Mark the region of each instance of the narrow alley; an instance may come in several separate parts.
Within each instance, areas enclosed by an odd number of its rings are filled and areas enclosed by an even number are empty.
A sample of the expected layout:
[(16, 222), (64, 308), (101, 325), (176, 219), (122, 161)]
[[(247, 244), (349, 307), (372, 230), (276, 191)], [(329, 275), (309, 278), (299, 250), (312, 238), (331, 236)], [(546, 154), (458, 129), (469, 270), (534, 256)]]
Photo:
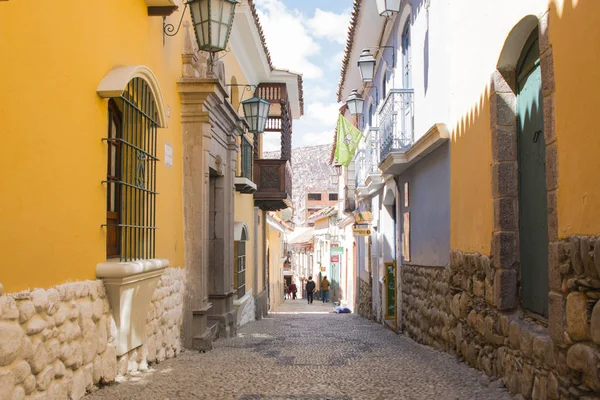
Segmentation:
[(492, 381), (481, 372), (469, 367), (452, 356), (418, 344), (403, 335), (398, 335), (379, 325), (353, 314), (331, 314), (332, 306), (315, 301), (311, 306), (300, 300), (288, 300), (274, 313), (270, 313), (268, 318), (250, 323), (241, 328), (235, 338), (215, 341), (213, 350), (205, 353), (186, 351), (176, 358), (154, 365), (150, 370), (104, 387), (86, 397), (90, 400), (109, 399), (298, 399), (349, 399), (513, 399), (499, 380)]

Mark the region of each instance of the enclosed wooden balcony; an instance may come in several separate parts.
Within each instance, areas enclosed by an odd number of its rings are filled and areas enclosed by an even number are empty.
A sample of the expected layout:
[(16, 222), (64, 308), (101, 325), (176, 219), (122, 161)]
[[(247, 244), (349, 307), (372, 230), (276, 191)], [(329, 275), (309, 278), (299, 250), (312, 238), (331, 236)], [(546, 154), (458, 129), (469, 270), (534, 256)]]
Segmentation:
[(257, 186), (257, 190), (254, 194), (255, 205), (262, 210), (269, 211), (275, 211), (284, 209), (292, 206), (292, 169), (289, 161), (280, 159), (259, 159), (254, 161), (254, 181)]

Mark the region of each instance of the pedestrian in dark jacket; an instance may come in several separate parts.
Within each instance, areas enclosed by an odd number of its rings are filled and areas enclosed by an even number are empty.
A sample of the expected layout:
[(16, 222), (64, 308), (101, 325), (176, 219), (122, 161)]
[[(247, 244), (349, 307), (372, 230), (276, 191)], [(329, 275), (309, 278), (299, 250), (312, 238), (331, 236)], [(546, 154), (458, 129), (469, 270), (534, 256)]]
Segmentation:
[(313, 293), (316, 287), (315, 283), (312, 279), (312, 276), (309, 276), (308, 281), (306, 284), (307, 300), (309, 305), (313, 303)]
[(292, 294), (292, 299), (294, 299), (294, 301), (297, 297), (297, 288), (294, 282), (290, 286), (290, 290)]

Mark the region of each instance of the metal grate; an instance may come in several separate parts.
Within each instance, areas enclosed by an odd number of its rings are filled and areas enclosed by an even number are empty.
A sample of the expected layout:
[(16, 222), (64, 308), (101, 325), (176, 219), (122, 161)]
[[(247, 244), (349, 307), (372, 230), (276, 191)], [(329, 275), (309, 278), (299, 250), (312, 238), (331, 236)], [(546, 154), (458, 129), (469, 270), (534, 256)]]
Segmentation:
[(245, 241), (241, 241), (237, 243), (237, 250), (238, 254), (237, 259), (237, 293), (238, 299), (244, 296), (246, 292), (246, 266), (245, 245)]
[(252, 168), (253, 152), (253, 147), (245, 136), (242, 136), (241, 141), (241, 162), (242, 166), (241, 171), (241, 176), (250, 180), (253, 180)]
[[(152, 91), (146, 82), (140, 78), (133, 78), (120, 97), (111, 99), (111, 112), (120, 122), (120, 129), (109, 129), (108, 137), (103, 139), (109, 144), (109, 161), (107, 179), (102, 182), (107, 184), (108, 202), (107, 212), (114, 217), (107, 219), (107, 257), (119, 257), (121, 261), (155, 258), (156, 202), (156, 162), (160, 160), (156, 157), (158, 114)], [(112, 237), (116, 242), (111, 251), (108, 243)]]

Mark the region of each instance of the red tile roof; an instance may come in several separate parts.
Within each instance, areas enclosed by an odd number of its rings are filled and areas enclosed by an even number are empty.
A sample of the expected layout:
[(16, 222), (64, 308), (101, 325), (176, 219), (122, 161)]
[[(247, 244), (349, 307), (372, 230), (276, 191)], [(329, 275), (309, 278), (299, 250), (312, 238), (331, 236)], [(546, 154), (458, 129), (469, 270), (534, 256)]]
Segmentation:
[(341, 96), (342, 88), (344, 84), (351, 51), (353, 46), (356, 27), (360, 13), (361, 5), (363, 0), (354, 0), (353, 11), (351, 15), (346, 44), (344, 55), (342, 61), (341, 73), (340, 78), (337, 94), (337, 98), (338, 102), (342, 102)]

